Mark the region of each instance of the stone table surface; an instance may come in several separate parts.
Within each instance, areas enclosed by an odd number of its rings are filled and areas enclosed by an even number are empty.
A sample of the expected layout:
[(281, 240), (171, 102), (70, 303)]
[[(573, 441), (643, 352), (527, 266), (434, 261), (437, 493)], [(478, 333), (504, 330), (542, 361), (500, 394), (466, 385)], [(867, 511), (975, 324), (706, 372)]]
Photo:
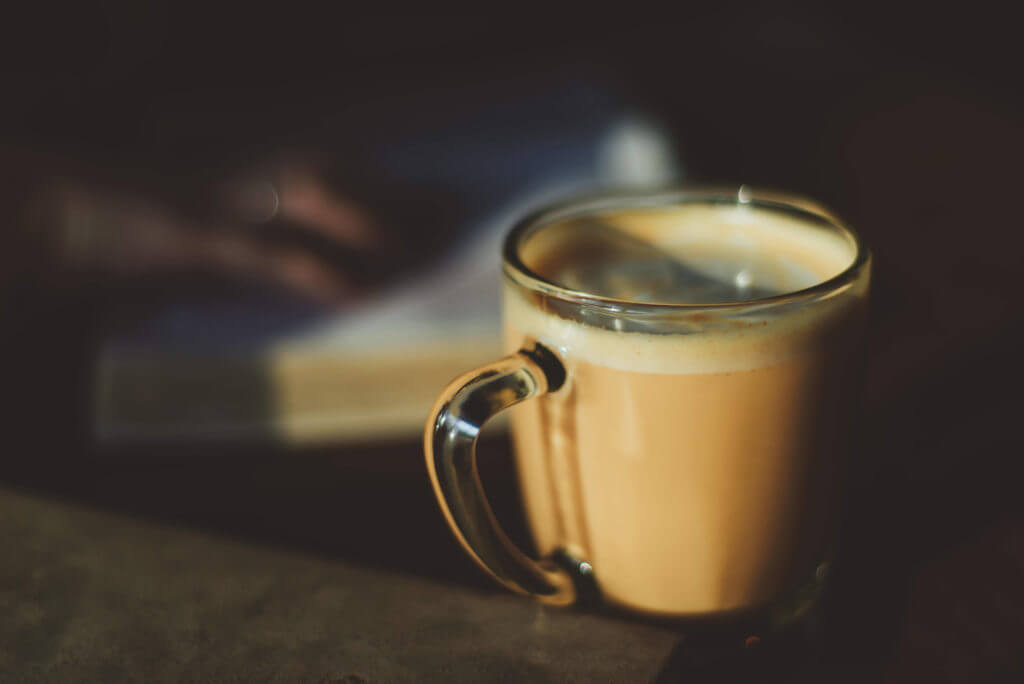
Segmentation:
[[(391, 445), (327, 448), (312, 453), (250, 448), (189, 450), (171, 447), (118, 454), (40, 455), (6, 463), (0, 483), (0, 682), (474, 682), (657, 681), (673, 669), (683, 635), (665, 627), (575, 610), (544, 607), (498, 588), (470, 562), (449, 533), (434, 502), (416, 442)], [(501, 438), (488, 443), (482, 470), (497, 510), (520, 543), (526, 542), (506, 446)]]
[(103, 681), (185, 682), (189, 681), (318, 682), (650, 681), (656, 677), (679, 636), (665, 630), (571, 611), (546, 608), (513, 596), (472, 589), (397, 572), (373, 569), (301, 552), (277, 549), (171, 525), (135, 520), (4, 488), (0, 492), (0, 538), (4, 552), (0, 589), (0, 669), (6, 682)]

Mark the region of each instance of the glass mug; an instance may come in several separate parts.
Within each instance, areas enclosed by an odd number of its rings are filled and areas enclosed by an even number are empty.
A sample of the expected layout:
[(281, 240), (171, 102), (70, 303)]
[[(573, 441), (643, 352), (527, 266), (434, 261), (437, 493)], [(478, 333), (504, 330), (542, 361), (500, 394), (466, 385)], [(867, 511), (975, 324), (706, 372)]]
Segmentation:
[[(503, 245), (504, 340), (510, 356), (458, 377), (442, 392), (428, 420), (424, 443), (428, 472), (441, 509), (456, 537), (475, 562), (504, 586), (549, 604), (570, 605), (586, 590), (617, 609), (653, 618), (716, 618), (770, 614), (773, 621), (793, 620), (818, 598), (834, 546), (839, 487), (858, 394), (871, 256), (856, 235), (824, 209), (802, 198), (752, 193), (744, 185), (739, 191), (706, 189), (598, 195), (539, 210), (514, 226)], [(530, 559), (505, 537), (488, 505), (475, 466), (475, 444), (483, 422), (510, 408), (511, 432), (527, 521), (542, 560)]]

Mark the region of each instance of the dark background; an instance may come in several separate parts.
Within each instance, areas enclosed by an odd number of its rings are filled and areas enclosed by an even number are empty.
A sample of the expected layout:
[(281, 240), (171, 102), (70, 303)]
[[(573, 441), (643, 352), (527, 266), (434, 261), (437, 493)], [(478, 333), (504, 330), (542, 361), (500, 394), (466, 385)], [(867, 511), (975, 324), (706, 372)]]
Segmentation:
[[(462, 15), (421, 10), (384, 15), (363, 7), (316, 11), (284, 3), (235, 6), (110, 2), (97, 5), (22, 5), (4, 17), (2, 137), (6, 141), (58, 151), (114, 175), (161, 179), (245, 165), (285, 146), (318, 146), (339, 122), (357, 121), (358, 102), (396, 102), (413, 92), (440, 102), (473, 84), (537, 78), (562, 67), (586, 73), (665, 122), (674, 134), (690, 182), (753, 184), (812, 196), (832, 207), (862, 233), (876, 257), (864, 422), (832, 615), (838, 650), (867, 669), (867, 679), (925, 676), (953, 681), (998, 681), (1022, 672), (1024, 537), (1019, 476), (1022, 361), (1020, 163), (1024, 153), (1017, 27), (1008, 17), (961, 6), (918, 8), (852, 3), (717, 3), (685, 5), (671, 14), (650, 14), (631, 7), (535, 12), (510, 5)], [(143, 453), (96, 453), (87, 439), (88, 363), (97, 303), (90, 293), (11, 290), (4, 303), (3, 361), (9, 402), (0, 479), (8, 485), (110, 509), (482, 588), (489, 587), (449, 537), (434, 509), (414, 443), (309, 450), (152, 447)], [(499, 436), (483, 473), (496, 504), (514, 527), (516, 495)], [(370, 525), (338, 525), (372, 510)]]

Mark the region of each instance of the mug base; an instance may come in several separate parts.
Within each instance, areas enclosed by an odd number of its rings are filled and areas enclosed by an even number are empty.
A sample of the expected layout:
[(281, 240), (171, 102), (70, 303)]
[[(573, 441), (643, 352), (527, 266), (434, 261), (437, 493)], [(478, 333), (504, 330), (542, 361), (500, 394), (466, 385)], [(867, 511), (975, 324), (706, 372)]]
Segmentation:
[(552, 559), (573, 578), (576, 589), (578, 607), (589, 612), (594, 612), (625, 620), (649, 623), (674, 630), (700, 640), (737, 646), (747, 650), (754, 650), (767, 643), (803, 643), (810, 647), (820, 642), (823, 635), (823, 609), (829, 584), (830, 563), (824, 560), (816, 566), (808, 578), (785, 596), (768, 604), (733, 610), (696, 614), (656, 614), (640, 612), (604, 600), (589, 563), (560, 550)]

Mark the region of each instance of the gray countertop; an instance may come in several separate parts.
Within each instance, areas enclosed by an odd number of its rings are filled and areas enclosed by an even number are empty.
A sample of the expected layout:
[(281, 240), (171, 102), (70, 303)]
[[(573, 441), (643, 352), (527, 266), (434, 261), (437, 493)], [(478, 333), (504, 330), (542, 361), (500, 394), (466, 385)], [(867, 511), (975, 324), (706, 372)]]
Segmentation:
[[(417, 443), (406, 442), (297, 451), (269, 448), (141, 448), (115, 455), (70, 449), (7, 462), (0, 485), (0, 682), (345, 682), (692, 682), (744, 676), (819, 679), (824, 667), (834, 675), (836, 662), (764, 648), (745, 650), (743, 638), (694, 630), (693, 626), (656, 624), (585, 608), (548, 608), (499, 588), (472, 563), (451, 535), (434, 501)], [(507, 441), (501, 432), (485, 437), (480, 472), (495, 512), (515, 541), (529, 548)]]
[(547, 608), (514, 596), (355, 564), (308, 553), (235, 540), (179, 526), (145, 521), (4, 488), (0, 490), (0, 538), (4, 549), (0, 590), (0, 668), (4, 681), (289, 682), (651, 681), (657, 677), (679, 636), (667, 630), (573, 611)]

